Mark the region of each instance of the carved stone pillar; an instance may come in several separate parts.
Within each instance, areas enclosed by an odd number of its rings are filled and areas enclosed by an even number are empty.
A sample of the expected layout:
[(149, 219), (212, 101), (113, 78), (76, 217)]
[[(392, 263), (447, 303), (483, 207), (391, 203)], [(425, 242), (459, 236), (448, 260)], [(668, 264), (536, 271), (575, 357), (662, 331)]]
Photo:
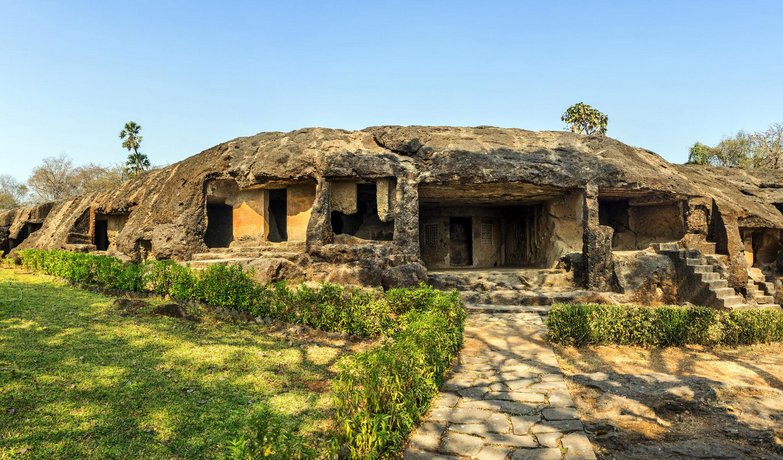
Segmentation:
[(330, 197), (331, 183), (324, 177), (318, 179), (310, 218), (307, 229), (306, 245), (308, 253), (321, 246), (332, 242), (334, 235), (331, 228), (331, 220)]
[(583, 246), (582, 251), (583, 279), (586, 289), (601, 291), (611, 290), (613, 285), (614, 270), (612, 258), (612, 246), (613, 228), (600, 225), (599, 214), (598, 187), (594, 184), (588, 184), (583, 194)]
[(396, 195), (396, 199), (394, 205), (394, 215), (395, 219), (394, 228), (394, 241), (401, 253), (411, 256), (420, 257), (419, 230), (419, 212), (418, 179), (411, 177), (400, 177), (397, 182)]

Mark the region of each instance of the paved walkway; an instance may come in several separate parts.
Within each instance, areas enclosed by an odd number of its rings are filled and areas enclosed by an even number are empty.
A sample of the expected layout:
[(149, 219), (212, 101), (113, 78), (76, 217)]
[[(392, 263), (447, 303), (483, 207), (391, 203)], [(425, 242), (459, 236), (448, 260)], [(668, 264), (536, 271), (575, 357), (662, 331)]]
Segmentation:
[(409, 447), (403, 456), (407, 459), (460, 458), (499, 459), (595, 459), (594, 454), (565, 383), (554, 353), (544, 338), (546, 330), (538, 313), (475, 313), (469, 316), (465, 332), (465, 345), (460, 355), (460, 360), (422, 425), (411, 435)]

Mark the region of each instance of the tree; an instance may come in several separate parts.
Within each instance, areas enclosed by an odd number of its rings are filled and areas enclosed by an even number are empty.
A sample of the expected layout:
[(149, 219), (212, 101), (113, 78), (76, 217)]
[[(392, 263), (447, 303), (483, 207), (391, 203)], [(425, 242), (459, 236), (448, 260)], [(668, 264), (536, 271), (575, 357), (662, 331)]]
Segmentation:
[(74, 196), (78, 195), (78, 187), (73, 179), (74, 173), (74, 167), (72, 161), (64, 155), (60, 155), (62, 156), (45, 158), (42, 164), (33, 169), (33, 173), (28, 180), (28, 184), (36, 196), (36, 201), (41, 202), (62, 200)]
[(690, 148), (689, 155), (688, 164), (711, 165), (713, 160), (713, 148), (699, 142), (697, 142)]
[(27, 187), (9, 175), (0, 175), (0, 210), (10, 209), (20, 206), (25, 203), (28, 191)]
[(753, 156), (752, 161), (755, 167), (763, 167), (775, 169), (779, 169), (783, 168), (783, 123), (774, 123), (768, 127), (767, 131), (751, 134), (753, 145)]
[(776, 123), (771, 125), (764, 132), (747, 133), (741, 130), (733, 137), (723, 138), (717, 146), (711, 147), (697, 142), (690, 149), (688, 164), (702, 164), (725, 167), (746, 168), (760, 168), (783, 169), (783, 123)]
[(717, 162), (717, 166), (738, 168), (751, 167), (752, 165), (750, 161), (753, 154), (753, 145), (751, 137), (743, 131), (739, 131), (735, 137), (731, 138), (724, 138), (714, 149), (715, 155)]
[(74, 167), (72, 162), (67, 156), (45, 158), (42, 164), (35, 168), (32, 175), (28, 180), (28, 184), (35, 193), (34, 200), (40, 202), (62, 200), (85, 194), (106, 190), (119, 185), (125, 180), (124, 168), (120, 165), (106, 167), (93, 164), (89, 164), (84, 166)]
[(608, 117), (604, 114), (591, 106), (580, 102), (569, 107), (560, 119), (566, 123), (572, 132), (588, 135), (592, 135), (596, 134), (602, 136), (606, 134), (608, 121)]
[(77, 188), (80, 194), (85, 194), (107, 190), (120, 184), (125, 181), (126, 177), (125, 169), (123, 165), (102, 166), (91, 163), (76, 168), (74, 172), (74, 180), (77, 184)]
[(130, 152), (125, 164), (128, 176), (134, 176), (143, 172), (149, 169), (150, 165), (148, 157), (144, 154), (139, 152), (139, 148), (143, 138), (140, 133), (142, 127), (133, 121), (128, 121), (118, 136), (123, 140), (122, 147)]

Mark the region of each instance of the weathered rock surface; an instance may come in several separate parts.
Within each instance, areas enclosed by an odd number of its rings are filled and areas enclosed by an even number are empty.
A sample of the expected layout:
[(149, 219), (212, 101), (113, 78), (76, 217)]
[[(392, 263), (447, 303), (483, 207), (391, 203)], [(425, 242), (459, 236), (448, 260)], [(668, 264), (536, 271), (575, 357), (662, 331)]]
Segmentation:
[[(672, 165), (649, 150), (632, 147), (610, 138), (578, 135), (568, 132), (538, 132), (488, 127), (466, 127), (380, 126), (357, 131), (311, 128), (286, 133), (272, 132), (234, 139), (167, 167), (146, 173), (111, 190), (66, 201), (0, 212), (0, 250), (18, 247), (89, 249), (96, 214), (127, 216), (108, 251), (134, 260), (146, 257), (190, 260), (193, 254), (206, 252), (207, 208), (206, 183), (217, 180), (234, 180), (241, 191), (309, 182), (315, 186), (315, 197), (306, 230), (306, 251), (311, 265), (300, 268), (309, 276), (379, 285), (407, 284), (425, 279), (419, 251), (419, 193), (440, 193), (457, 196), (466, 189), (477, 195), (485, 192), (487, 201), (503, 195), (507, 184), (513, 184), (531, 199), (546, 200), (584, 190), (591, 183), (599, 195), (648, 196), (655, 195), (703, 204), (688, 206), (687, 222), (689, 235), (703, 235), (719, 213), (724, 226), (720, 243), (729, 255), (732, 286), (747, 283), (746, 264), (742, 258), (742, 241), (738, 227), (783, 229), (783, 216), (774, 203), (783, 203), (783, 172)], [(362, 244), (341, 240), (331, 232), (329, 201), (331, 179), (394, 180), (397, 188), (392, 208), (382, 210), (384, 219), (394, 219), (394, 240)], [(285, 262), (260, 262), (258, 269), (268, 279), (301, 274)], [(607, 248), (606, 229), (590, 224), (587, 244), (599, 252)], [(609, 269), (609, 261), (590, 258), (585, 261), (597, 267), (591, 283), (597, 283)], [(557, 245), (565, 252), (569, 245), (561, 241)], [(576, 224), (569, 234), (580, 231)], [(335, 271), (337, 265), (351, 265)]]

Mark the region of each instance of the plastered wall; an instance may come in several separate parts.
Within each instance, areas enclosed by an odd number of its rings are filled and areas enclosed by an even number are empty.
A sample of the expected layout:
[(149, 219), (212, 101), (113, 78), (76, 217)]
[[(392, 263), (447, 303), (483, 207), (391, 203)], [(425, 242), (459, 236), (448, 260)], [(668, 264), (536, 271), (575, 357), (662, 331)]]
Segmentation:
[(306, 241), (307, 231), (307, 227), (310, 220), (313, 203), (315, 199), (316, 184), (302, 184), (300, 185), (292, 185), (287, 188), (287, 227), (288, 241)]

